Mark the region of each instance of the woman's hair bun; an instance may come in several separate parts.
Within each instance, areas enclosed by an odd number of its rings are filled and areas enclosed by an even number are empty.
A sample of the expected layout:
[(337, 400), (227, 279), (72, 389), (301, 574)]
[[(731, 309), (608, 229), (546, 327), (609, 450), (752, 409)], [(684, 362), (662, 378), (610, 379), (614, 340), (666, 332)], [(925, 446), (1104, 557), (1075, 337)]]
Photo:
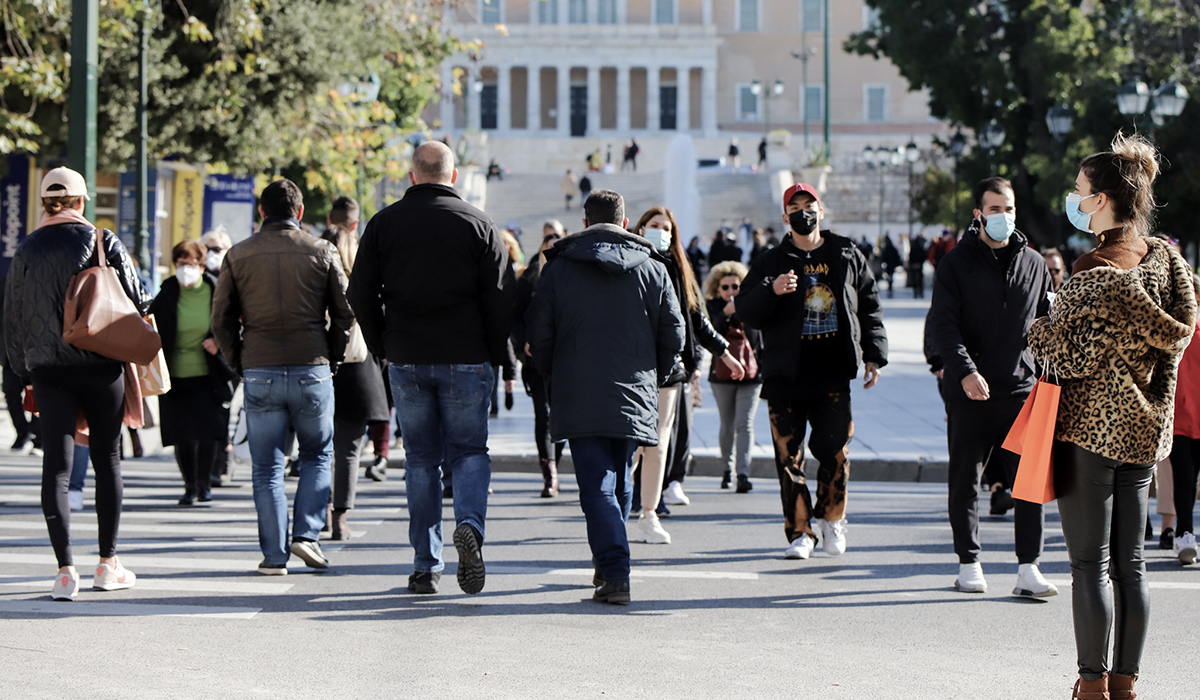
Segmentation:
[(1152, 183), (1156, 180), (1160, 172), (1159, 155), (1157, 149), (1144, 137), (1139, 134), (1127, 136), (1122, 132), (1118, 132), (1111, 143), (1111, 151), (1123, 161), (1126, 168), (1132, 166), (1132, 172), (1127, 171), (1127, 179), (1133, 179), (1142, 180), (1136, 184), (1142, 185)]

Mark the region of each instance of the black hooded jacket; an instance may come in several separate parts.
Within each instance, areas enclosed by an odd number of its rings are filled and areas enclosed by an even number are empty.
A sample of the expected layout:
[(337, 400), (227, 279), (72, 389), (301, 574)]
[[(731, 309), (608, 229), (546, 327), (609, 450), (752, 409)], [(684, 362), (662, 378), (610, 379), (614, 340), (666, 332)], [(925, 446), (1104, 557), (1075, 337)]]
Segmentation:
[(526, 331), (533, 361), (549, 381), (552, 411), (550, 429), (554, 441), (584, 437), (629, 439), (648, 446), (658, 443), (658, 386), (671, 372), (684, 348), (685, 322), (669, 276), (661, 258), (644, 238), (630, 234), (617, 225), (598, 224), (558, 241), (547, 253), (536, 292), (526, 315)]
[(1036, 381), (1033, 356), (1026, 344), (1026, 336), (1034, 319), (1049, 312), (1050, 279), (1043, 256), (1028, 247), (1026, 237), (1019, 231), (1012, 233), (1009, 245), (1013, 247), (1006, 268), (1002, 270), (992, 249), (982, 242), (977, 224), (972, 224), (956, 247), (945, 255), (937, 267), (930, 312), (927, 320), (933, 353), (944, 363), (943, 395), (946, 400), (967, 399), (960, 382), (973, 372), (979, 372), (988, 384), (991, 398), (1006, 398), (1027, 395)]

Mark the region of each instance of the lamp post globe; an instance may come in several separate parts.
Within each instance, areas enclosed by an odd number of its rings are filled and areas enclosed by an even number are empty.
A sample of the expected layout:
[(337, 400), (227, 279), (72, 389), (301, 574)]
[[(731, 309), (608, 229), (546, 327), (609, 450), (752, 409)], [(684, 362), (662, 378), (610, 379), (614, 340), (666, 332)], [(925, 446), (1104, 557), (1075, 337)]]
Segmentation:
[(864, 162), (871, 166), (875, 166), (875, 152), (871, 145), (867, 145), (864, 149), (862, 154)]
[(1150, 99), (1150, 91), (1146, 83), (1136, 80), (1125, 84), (1117, 90), (1116, 98), (1119, 112), (1124, 115), (1136, 115), (1141, 114), (1145, 111)]
[(1152, 114), (1164, 117), (1178, 117), (1184, 109), (1189, 96), (1187, 89), (1172, 79), (1154, 91), (1154, 104), (1152, 110)]
[(762, 83), (756, 79), (751, 83), (750, 90), (756, 97), (762, 93)]
[(920, 150), (916, 143), (911, 141), (904, 147), (904, 156), (906, 161), (911, 164), (916, 162), (920, 156)]
[(949, 144), (952, 157), (957, 159), (963, 155), (967, 144), (967, 139), (959, 129), (950, 140)]
[(784, 94), (785, 86), (781, 79), (777, 79), (773, 86), (773, 93), (777, 96)]
[(994, 120), (981, 130), (979, 138), (980, 145), (989, 150), (999, 148), (1003, 143), (1006, 137), (1006, 132), (1003, 126)]

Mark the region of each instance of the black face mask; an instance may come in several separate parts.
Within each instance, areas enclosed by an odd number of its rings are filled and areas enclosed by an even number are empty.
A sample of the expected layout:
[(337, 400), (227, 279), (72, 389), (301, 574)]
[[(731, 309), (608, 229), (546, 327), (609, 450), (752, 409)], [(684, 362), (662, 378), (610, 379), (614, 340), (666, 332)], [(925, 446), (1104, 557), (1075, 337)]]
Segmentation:
[(788, 215), (789, 224), (793, 231), (800, 235), (807, 235), (816, 229), (818, 224), (819, 213), (807, 208), (793, 212)]

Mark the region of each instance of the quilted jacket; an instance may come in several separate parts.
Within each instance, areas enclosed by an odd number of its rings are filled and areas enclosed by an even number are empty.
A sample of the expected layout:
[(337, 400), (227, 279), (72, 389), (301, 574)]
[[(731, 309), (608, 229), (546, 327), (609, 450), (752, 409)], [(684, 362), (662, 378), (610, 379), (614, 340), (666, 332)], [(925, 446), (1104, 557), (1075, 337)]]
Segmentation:
[[(111, 359), (69, 345), (63, 341), (63, 317), (67, 291), (71, 278), (83, 269), (96, 265), (96, 229), (80, 224), (59, 224), (36, 229), (18, 247), (8, 274), (4, 299), (5, 349), (11, 367), (28, 385), (31, 370), (50, 367), (100, 365), (112, 363)], [(148, 313), (152, 298), (141, 285), (126, 249), (114, 233), (106, 229), (103, 233), (106, 263), (114, 268), (126, 293), (142, 314)]]

